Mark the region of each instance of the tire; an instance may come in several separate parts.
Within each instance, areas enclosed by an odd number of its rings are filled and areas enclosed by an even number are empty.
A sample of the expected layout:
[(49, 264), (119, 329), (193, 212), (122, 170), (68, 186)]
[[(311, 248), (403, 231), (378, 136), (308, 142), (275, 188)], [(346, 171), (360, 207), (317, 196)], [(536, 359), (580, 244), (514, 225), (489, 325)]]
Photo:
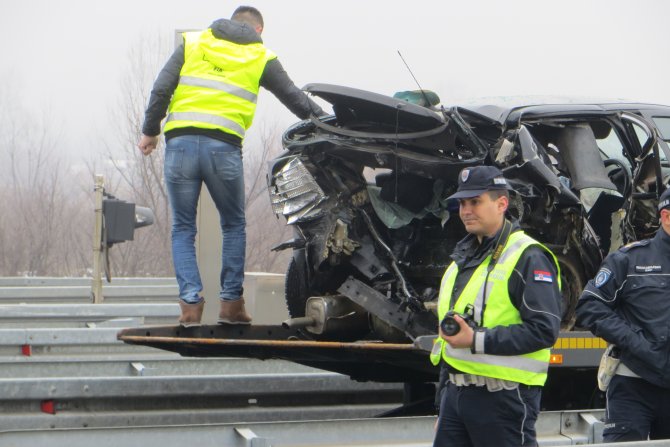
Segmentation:
[(576, 306), (585, 284), (582, 264), (570, 256), (560, 255), (556, 255), (558, 260), (561, 271), (562, 297), (562, 312), (561, 329), (565, 331), (571, 330), (574, 327), (576, 318), (575, 312)]
[(289, 315), (292, 318), (305, 316), (305, 310), (306, 302), (309, 297), (306, 274), (304, 265), (296, 261), (295, 257), (292, 257), (288, 266), (285, 281), (285, 299)]

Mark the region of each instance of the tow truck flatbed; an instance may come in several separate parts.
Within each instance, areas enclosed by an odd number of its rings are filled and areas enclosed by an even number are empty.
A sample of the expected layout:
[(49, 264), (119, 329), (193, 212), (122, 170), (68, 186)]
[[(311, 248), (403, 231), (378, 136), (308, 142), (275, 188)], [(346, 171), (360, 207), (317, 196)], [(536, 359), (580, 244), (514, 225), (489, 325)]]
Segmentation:
[[(188, 357), (236, 357), (262, 359), (280, 359), (346, 375), (358, 381), (395, 382), (410, 384), (438, 382), (439, 369), (432, 366), (428, 358), (431, 339), (425, 339), (420, 343), (387, 343), (370, 340), (350, 342), (319, 341), (311, 339), (299, 329), (288, 329), (278, 325), (205, 325), (188, 328), (177, 326), (155, 326), (123, 329), (117, 337), (126, 343), (149, 346), (178, 353)], [(542, 406), (544, 410), (558, 410), (576, 408), (599, 408), (604, 403), (596, 385), (596, 371), (606, 343), (587, 331), (562, 332), (553, 348), (548, 379), (544, 389)]]
[(188, 328), (177, 326), (161, 326), (124, 329), (118, 335), (118, 339), (131, 344), (144, 345), (175, 352), (188, 357), (240, 357), (262, 359), (281, 359), (350, 376), (353, 380), (387, 382), (437, 382), (438, 370), (429, 363), (427, 352), (411, 343), (383, 343), (378, 341), (338, 342), (309, 340), (299, 330), (270, 325), (266, 326), (246, 325), (204, 325)]

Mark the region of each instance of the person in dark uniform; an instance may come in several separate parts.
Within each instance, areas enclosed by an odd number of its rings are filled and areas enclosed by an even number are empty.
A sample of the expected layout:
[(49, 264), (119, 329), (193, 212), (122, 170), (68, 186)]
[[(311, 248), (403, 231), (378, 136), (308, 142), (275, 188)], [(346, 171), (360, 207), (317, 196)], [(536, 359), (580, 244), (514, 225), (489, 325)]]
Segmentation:
[(504, 217), (509, 201), (509, 185), (498, 168), (489, 165), (463, 169), (460, 174), (458, 191), (449, 199), (459, 199), (459, 214), (469, 235), (459, 242), (451, 256), (453, 261), (446, 271), (442, 280), (438, 302), (439, 335), (433, 347), (431, 362), (442, 367), (440, 375), (445, 383), (438, 391), (440, 406), (434, 446), (537, 446), (535, 426), (540, 407), (541, 389), (546, 380), (551, 347), (557, 339), (560, 327), (560, 309), (561, 303), (559, 267), (556, 258), (547, 248), (524, 233), (516, 222), (512, 223)]
[(614, 345), (613, 356), (619, 357), (619, 363), (606, 391), (607, 404), (604, 442), (616, 442), (655, 439), (670, 439), (670, 344), (668, 340), (670, 333), (670, 188), (660, 196), (659, 207), (661, 226), (653, 238), (632, 243), (609, 255), (594, 278), (588, 282), (577, 305), (577, 325), (588, 328), (593, 334)]

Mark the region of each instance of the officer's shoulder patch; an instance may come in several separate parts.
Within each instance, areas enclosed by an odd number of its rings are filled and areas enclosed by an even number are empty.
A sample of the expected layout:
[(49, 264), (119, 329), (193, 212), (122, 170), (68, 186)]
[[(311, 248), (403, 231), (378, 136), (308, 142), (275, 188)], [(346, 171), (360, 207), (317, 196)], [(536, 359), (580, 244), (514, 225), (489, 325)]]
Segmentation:
[(632, 249), (647, 246), (651, 243), (651, 239), (645, 239), (643, 240), (637, 241), (627, 244), (623, 246), (619, 249), (620, 251), (625, 253)]
[(534, 273), (534, 281), (537, 282), (542, 282), (553, 283), (553, 277), (552, 273), (547, 271), (541, 270), (534, 270), (533, 275)]
[(599, 288), (608, 282), (611, 276), (611, 272), (609, 269), (605, 268), (601, 268), (596, 275), (594, 279), (594, 287)]

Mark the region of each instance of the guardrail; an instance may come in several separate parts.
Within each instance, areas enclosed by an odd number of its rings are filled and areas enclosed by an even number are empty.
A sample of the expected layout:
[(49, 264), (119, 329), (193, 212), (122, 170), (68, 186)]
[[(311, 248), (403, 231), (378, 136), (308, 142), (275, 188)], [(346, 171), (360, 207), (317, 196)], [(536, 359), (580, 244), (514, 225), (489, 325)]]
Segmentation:
[[(247, 359), (185, 358), (173, 353), (146, 347), (125, 344), (116, 339), (117, 327), (0, 328), (0, 431), (85, 427), (159, 425), (271, 420), (370, 417), (398, 407), (402, 400), (402, 384), (355, 383), (345, 376), (278, 360), (263, 361)], [(90, 319), (90, 311), (63, 304), (60, 309), (48, 309), (31, 315), (43, 318), (56, 315), (58, 319), (79, 322)], [(128, 305), (89, 305), (98, 310), (92, 314), (98, 319), (119, 315)], [(25, 317), (27, 312), (9, 313), (11, 318)], [(146, 302), (130, 309), (146, 308)], [(1, 316), (8, 306), (0, 306)]]
[[(137, 292), (146, 293), (154, 288), (177, 288), (172, 279), (118, 279), (118, 302), (92, 305), (87, 302), (59, 303), (58, 299), (90, 300), (90, 279), (32, 278), (0, 278), (0, 327), (0, 415), (0, 446), (41, 445), (76, 447), (94, 444), (98, 447), (159, 445), (166, 447), (196, 443), (200, 446), (280, 446), (295, 445), (328, 446), (368, 445), (427, 446), (432, 444), (434, 417), (374, 419), (369, 418), (399, 406), (402, 399), (402, 384), (358, 383), (340, 375), (277, 360), (260, 361), (247, 359), (183, 358), (176, 354), (143, 346), (123, 344), (115, 338), (120, 327), (135, 326), (151, 322), (173, 324), (179, 313), (174, 292), (163, 302), (152, 302), (146, 295), (131, 303)], [(537, 424), (540, 445), (592, 444), (601, 440), (602, 412), (542, 412)], [(670, 441), (622, 444), (649, 447), (670, 446)], [(318, 419), (364, 418), (353, 420), (320, 420)]]
[[(434, 417), (406, 417), (382, 419), (356, 419), (316, 421), (181, 425), (168, 427), (135, 427), (123, 429), (104, 428), (17, 432), (0, 433), (0, 447), (18, 445), (49, 445), (53, 447), (82, 447), (94, 444), (98, 447), (143, 447), (147, 445), (159, 445), (169, 447), (196, 444), (200, 447), (268, 447), (299, 446), (326, 447), (366, 446), (427, 447), (432, 445)], [(538, 420), (538, 441), (540, 446), (552, 446), (581, 444), (604, 447), (600, 442), (602, 411), (565, 411), (541, 413)], [(670, 447), (670, 440), (619, 443), (623, 447)]]
[[(0, 304), (88, 304), (92, 302), (92, 278), (12, 277), (0, 277)], [(284, 284), (284, 275), (258, 272), (245, 272), (244, 286), (246, 307), (254, 318), (254, 323), (261, 324), (279, 323), (288, 317), (283, 296)], [(178, 287), (174, 278), (114, 278), (111, 283), (103, 283), (102, 295), (104, 296), (104, 303), (177, 303)], [(202, 323), (215, 324), (218, 313), (218, 299), (208, 294)]]
[[(91, 303), (91, 278), (15, 278), (1, 277), (0, 282), (0, 303), (6, 304), (15, 303)], [(104, 283), (103, 292), (106, 303), (131, 302), (175, 302), (178, 295), (178, 287), (174, 278), (115, 278), (112, 283)]]
[(5, 327), (43, 327), (64, 326), (68, 327), (99, 325), (124, 326), (142, 324), (175, 324), (180, 314), (178, 302), (169, 303), (146, 303), (82, 304), (0, 304), (0, 326)]
[[(64, 287), (88, 287), (90, 293), (92, 278), (82, 277), (0, 277), (0, 287), (53, 287), (57, 286)], [(119, 286), (129, 286), (146, 285), (169, 286), (177, 287), (176, 279), (172, 277), (119, 277), (114, 279), (111, 283), (104, 283), (104, 288), (111, 288)]]

